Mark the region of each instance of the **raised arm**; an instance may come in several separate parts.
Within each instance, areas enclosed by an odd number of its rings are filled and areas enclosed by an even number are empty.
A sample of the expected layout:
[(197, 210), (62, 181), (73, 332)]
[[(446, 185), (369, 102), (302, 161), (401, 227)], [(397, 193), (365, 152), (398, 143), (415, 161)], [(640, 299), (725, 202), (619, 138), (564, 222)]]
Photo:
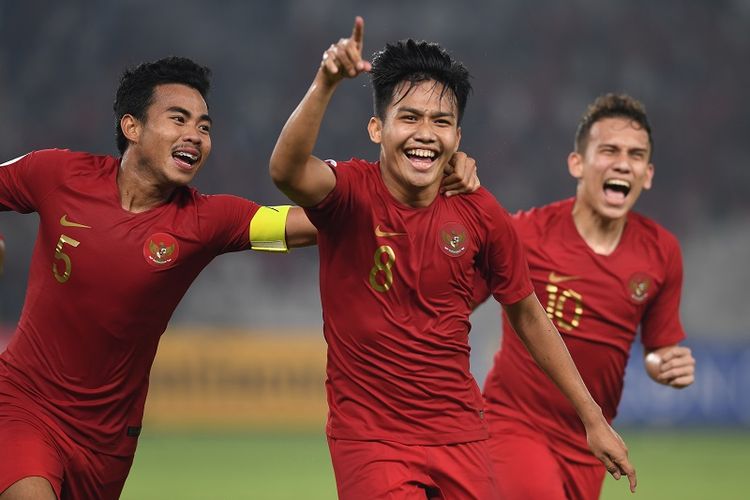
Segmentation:
[(364, 22), (361, 17), (356, 17), (351, 37), (339, 41), (328, 48), (325, 52), (314, 80), (302, 100), (289, 118), (280, 135), (272, 154), (270, 162), (270, 174), (277, 187), (296, 203), (302, 206), (312, 206), (318, 203), (334, 188), (336, 180), (332, 171), (319, 159), (312, 155), (324, 114), (337, 85), (345, 78), (354, 78), (363, 72), (369, 71), (371, 67), (370, 63), (362, 59), (362, 53)]
[(627, 449), (621, 438), (609, 425), (603, 416), (600, 408), (590, 395), (560, 335), (544, 311), (535, 294), (533, 293), (515, 304), (504, 306), (508, 319), (527, 349), (538, 364), (571, 402), (586, 428), (588, 442), (592, 452), (606, 467), (609, 473), (617, 480), (623, 475), (628, 475), (631, 492), (636, 490), (636, 473), (629, 461)]

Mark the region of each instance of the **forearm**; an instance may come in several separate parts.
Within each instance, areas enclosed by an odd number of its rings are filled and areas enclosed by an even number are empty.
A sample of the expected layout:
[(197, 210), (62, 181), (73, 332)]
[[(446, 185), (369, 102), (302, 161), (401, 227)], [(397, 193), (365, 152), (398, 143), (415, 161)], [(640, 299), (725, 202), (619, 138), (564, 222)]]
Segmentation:
[(297, 190), (299, 186), (303, 185), (307, 170), (326, 109), (335, 90), (336, 84), (328, 83), (321, 70), (319, 70), (312, 84), (303, 98), (286, 123), (277, 141), (270, 160), (270, 173), (273, 180), (280, 189), (288, 194)]
[(593, 399), (585, 385), (559, 333), (547, 316), (538, 301), (534, 293), (519, 303), (506, 307), (506, 311), (513, 327), (531, 355), (539, 366), (558, 387), (574, 407), (585, 426), (602, 421), (601, 409)]

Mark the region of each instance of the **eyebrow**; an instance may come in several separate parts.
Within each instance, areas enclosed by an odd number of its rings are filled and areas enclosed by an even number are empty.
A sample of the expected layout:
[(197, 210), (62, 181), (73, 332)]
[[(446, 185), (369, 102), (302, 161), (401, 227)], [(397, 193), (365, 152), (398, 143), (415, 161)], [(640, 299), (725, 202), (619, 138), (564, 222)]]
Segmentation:
[(622, 146), (616, 143), (612, 143), (606, 142), (608, 143), (603, 143), (599, 145), (599, 148), (608, 148), (623, 149), (630, 152), (642, 152), (647, 153), (649, 148), (645, 148), (636, 146), (631, 147), (629, 146)]
[[(167, 109), (168, 112), (177, 112), (185, 115), (191, 118), (192, 114), (188, 110), (179, 106), (172, 106)], [(207, 114), (203, 114), (199, 117), (199, 121), (205, 121), (212, 125), (212, 118)]]
[[(399, 112), (405, 112), (415, 114), (420, 116), (426, 114), (420, 110), (416, 108), (408, 107), (402, 107), (397, 110)], [(452, 112), (444, 112), (440, 111), (442, 112), (431, 113), (430, 116), (435, 117), (455, 117), (455, 114)]]

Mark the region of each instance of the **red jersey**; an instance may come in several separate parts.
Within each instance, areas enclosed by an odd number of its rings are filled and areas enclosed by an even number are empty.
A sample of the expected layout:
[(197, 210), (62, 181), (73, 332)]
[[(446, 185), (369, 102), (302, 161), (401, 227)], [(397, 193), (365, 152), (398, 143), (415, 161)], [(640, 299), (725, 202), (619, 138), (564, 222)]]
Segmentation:
[(248, 226), (259, 205), (234, 196), (206, 196), (189, 187), (177, 189), (169, 202), (142, 213), (132, 213), (122, 209), (116, 180), (119, 169), (119, 158), (58, 150), (37, 151), (0, 166), (0, 209), (39, 213), (40, 223), (31, 263), (25, 303), (16, 332), (0, 358), (0, 378), (38, 406), (38, 411), (60, 426), (67, 435), (109, 455), (132, 455), (142, 420), (150, 370), (159, 340), (176, 306), (196, 276), (217, 254), (249, 248)]
[[(686, 337), (679, 318), (679, 306), (682, 283), (682, 259), (677, 239), (661, 226), (639, 214), (630, 211), (620, 242), (614, 252), (608, 256), (595, 254), (580, 236), (574, 224), (572, 213), (574, 199), (567, 200), (513, 215), (513, 222), (524, 244), (534, 287), (542, 305), (561, 334), (586, 385), (609, 422), (613, 421), (622, 394), (624, 373), (631, 346), (640, 324), (642, 342), (647, 350), (678, 343)], [(560, 453), (575, 461), (598, 463), (589, 450), (584, 428), (571, 404), (535, 363), (503, 314), (503, 334), (501, 349), (495, 354), (494, 365), (486, 380), (484, 395), (492, 412), (517, 418), (536, 426), (564, 445), (557, 448)]]
[(469, 318), (473, 305), (473, 284), (477, 271), (491, 277), (493, 295), (502, 303), (514, 303), (533, 292), (522, 247), (505, 210), (488, 191), (481, 189), (473, 194), (448, 198), (439, 195), (429, 207), (415, 208), (396, 202), (383, 183), (379, 164), (353, 159), (333, 167), (337, 180), (334, 190), (316, 207), (305, 210), (319, 231), (320, 285), (325, 337), (328, 344), (327, 389), (329, 412), (327, 432), (333, 438), (359, 440), (388, 440), (406, 444), (451, 444), (488, 438), (480, 392), (469, 368)]

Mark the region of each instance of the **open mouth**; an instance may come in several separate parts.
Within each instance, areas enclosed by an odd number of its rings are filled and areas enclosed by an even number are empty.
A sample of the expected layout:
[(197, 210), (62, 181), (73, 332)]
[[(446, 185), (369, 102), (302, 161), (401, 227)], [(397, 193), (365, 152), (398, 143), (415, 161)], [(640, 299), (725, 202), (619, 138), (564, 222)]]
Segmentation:
[(603, 189), (606, 197), (608, 201), (620, 203), (624, 201), (631, 189), (631, 184), (627, 181), (619, 179), (609, 179), (604, 182)]
[(426, 169), (430, 167), (435, 159), (438, 155), (437, 152), (431, 150), (418, 148), (405, 150), (405, 154), (412, 164), (419, 169)]
[(176, 161), (179, 167), (190, 170), (197, 162), (200, 155), (181, 150), (173, 152), (172, 156)]

